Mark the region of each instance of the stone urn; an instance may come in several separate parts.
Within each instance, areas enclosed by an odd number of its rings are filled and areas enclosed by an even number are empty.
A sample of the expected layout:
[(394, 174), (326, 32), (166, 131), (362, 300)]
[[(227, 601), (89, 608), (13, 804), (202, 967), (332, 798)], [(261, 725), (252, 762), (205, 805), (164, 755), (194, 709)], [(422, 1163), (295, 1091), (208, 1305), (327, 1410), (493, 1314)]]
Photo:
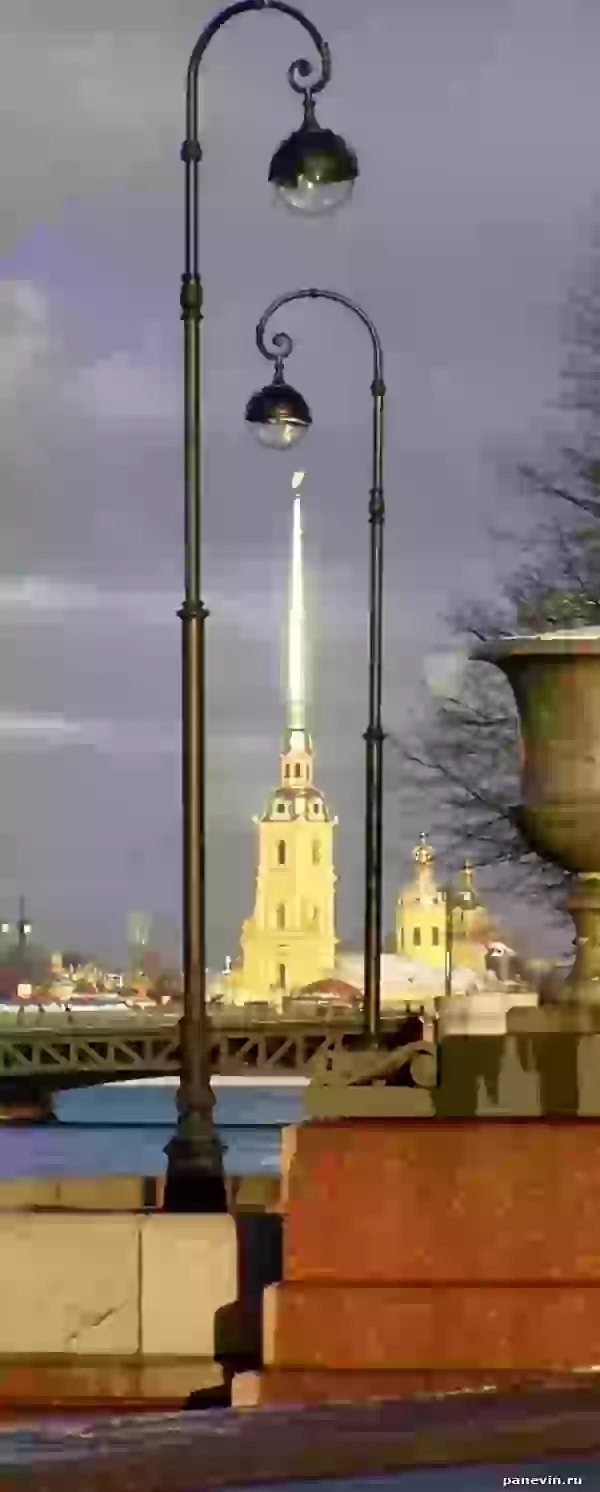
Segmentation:
[(575, 961), (556, 998), (562, 1003), (600, 1005), (600, 629), (586, 628), (520, 637), (507, 637), (478, 646), (471, 656), (475, 660), (493, 663), (505, 674), (513, 690), (519, 714), (521, 738), (521, 805), (513, 810), (515, 822), (534, 851), (572, 873), (573, 881), (567, 904), (575, 925)]

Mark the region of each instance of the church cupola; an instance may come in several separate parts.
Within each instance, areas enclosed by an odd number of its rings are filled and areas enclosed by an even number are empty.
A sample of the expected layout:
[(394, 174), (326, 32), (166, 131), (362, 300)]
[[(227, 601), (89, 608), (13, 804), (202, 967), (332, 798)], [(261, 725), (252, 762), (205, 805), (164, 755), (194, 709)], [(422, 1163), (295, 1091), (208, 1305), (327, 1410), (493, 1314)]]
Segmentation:
[(464, 964), (484, 972), (486, 967), (487, 945), (494, 938), (493, 922), (474, 885), (474, 868), (471, 860), (466, 858), (458, 875), (454, 893), (453, 923), (455, 954), (460, 957)]
[(458, 879), (456, 898), (457, 904), (466, 909), (477, 909), (481, 904), (474, 886), (473, 873), (473, 863), (469, 858), (465, 858)]
[(434, 872), (435, 852), (425, 833), (421, 833), (411, 856), (414, 866), (413, 880), (403, 889), (397, 900), (396, 913), (396, 951), (434, 967), (442, 966), (444, 957), (445, 904), (443, 893), (437, 885)]
[(435, 851), (428, 841), (426, 833), (422, 832), (419, 837), (419, 841), (412, 852), (412, 858), (415, 865), (415, 875), (412, 888), (414, 896), (417, 900), (424, 901), (434, 895), (439, 895), (435, 882), (433, 868), (435, 860)]

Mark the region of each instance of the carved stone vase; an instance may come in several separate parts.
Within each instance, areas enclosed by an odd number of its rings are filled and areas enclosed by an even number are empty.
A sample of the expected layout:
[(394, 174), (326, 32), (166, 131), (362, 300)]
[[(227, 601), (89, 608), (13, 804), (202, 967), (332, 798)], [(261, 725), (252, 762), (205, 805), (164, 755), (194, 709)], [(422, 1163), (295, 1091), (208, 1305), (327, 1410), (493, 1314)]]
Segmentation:
[(555, 998), (573, 1005), (600, 1005), (600, 629), (580, 629), (523, 637), (508, 637), (479, 646), (472, 655), (473, 659), (494, 664), (505, 674), (512, 688), (519, 714), (521, 738), (521, 805), (513, 810), (515, 821), (532, 850), (573, 874), (567, 905), (575, 925), (575, 960), (570, 972)]

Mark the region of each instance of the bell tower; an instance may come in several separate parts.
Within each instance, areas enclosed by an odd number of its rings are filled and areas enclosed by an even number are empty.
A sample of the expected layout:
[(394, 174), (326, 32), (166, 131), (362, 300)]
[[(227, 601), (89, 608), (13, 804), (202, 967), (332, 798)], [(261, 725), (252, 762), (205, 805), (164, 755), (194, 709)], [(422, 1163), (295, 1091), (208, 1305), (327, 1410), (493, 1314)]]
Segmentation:
[(313, 747), (306, 721), (306, 634), (304, 596), (300, 486), (303, 474), (294, 475), (292, 556), (287, 655), (287, 719), (280, 761), (279, 785), (269, 796), (263, 815), (254, 820), (258, 829), (258, 863), (254, 912), (244, 923), (241, 936), (242, 960), (234, 982), (242, 988), (244, 999), (267, 999), (280, 1002), (283, 997), (332, 972), (335, 960), (335, 875), (333, 853), (333, 831), (337, 821), (313, 781)]
[(453, 918), (454, 957), (483, 975), (486, 970), (486, 957), (489, 943), (494, 940), (495, 931), (493, 922), (474, 885), (474, 870), (472, 861), (467, 857), (463, 862), (454, 899)]

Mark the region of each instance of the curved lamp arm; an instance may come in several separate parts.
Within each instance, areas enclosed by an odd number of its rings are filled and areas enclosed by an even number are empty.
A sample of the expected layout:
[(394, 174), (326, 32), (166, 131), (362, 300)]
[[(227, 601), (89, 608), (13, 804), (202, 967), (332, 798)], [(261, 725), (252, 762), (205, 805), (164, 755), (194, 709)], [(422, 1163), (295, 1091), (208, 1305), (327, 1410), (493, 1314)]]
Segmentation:
[(294, 91), (302, 95), (307, 106), (314, 95), (322, 90), (330, 80), (332, 67), (330, 49), (315, 25), (299, 10), (281, 0), (237, 0), (217, 14), (204, 29), (194, 47), (188, 64), (186, 90), (186, 138), (181, 148), (181, 158), (186, 167), (185, 246), (185, 266), (187, 275), (197, 275), (198, 263), (197, 181), (197, 168), (203, 157), (198, 135), (198, 77), (200, 64), (211, 40), (226, 23), (237, 15), (253, 11), (275, 10), (289, 16), (300, 24), (311, 37), (319, 56), (320, 72), (313, 78), (314, 66), (303, 57), (292, 62), (287, 73), (288, 82)]
[(319, 76), (312, 82), (302, 83), (299, 79), (309, 79), (314, 67), (306, 58), (297, 59), (290, 65), (287, 76), (291, 87), (304, 96), (320, 92), (331, 79), (331, 56), (329, 47), (314, 24), (303, 12), (281, 0), (236, 0), (236, 2), (224, 8), (207, 24), (194, 47), (189, 61), (187, 77), (187, 106), (188, 133), (190, 137), (197, 133), (197, 78), (199, 67), (205, 52), (214, 35), (234, 16), (250, 11), (275, 10), (287, 15), (298, 22), (310, 36), (319, 55), (321, 67)]
[(365, 311), (349, 297), (337, 291), (312, 287), (282, 294), (271, 303), (261, 317), (256, 328), (256, 341), (258, 349), (265, 358), (282, 367), (284, 361), (293, 350), (293, 339), (285, 332), (274, 333), (271, 338), (275, 351), (269, 349), (265, 342), (265, 333), (269, 322), (273, 316), (282, 306), (302, 299), (322, 299), (339, 303), (355, 314), (366, 328), (370, 336), (373, 353), (373, 381), (383, 388), (383, 351), (381, 341), (375, 325)]

